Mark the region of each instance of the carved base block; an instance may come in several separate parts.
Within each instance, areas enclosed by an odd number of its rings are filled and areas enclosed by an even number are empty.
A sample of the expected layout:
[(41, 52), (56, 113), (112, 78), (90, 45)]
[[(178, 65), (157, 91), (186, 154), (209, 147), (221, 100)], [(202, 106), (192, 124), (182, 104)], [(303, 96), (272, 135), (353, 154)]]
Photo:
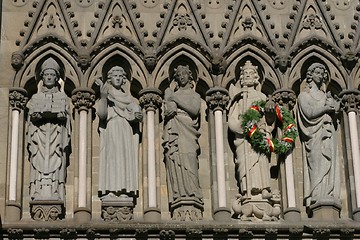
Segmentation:
[(47, 201), (43, 200), (39, 201), (40, 200), (36, 201), (31, 201), (30, 204), (30, 208), (31, 216), (34, 220), (43, 221), (54, 221), (59, 220), (64, 218), (65, 214), (64, 202), (62, 201), (49, 200)]
[(114, 195), (107, 195), (101, 199), (102, 201), (102, 213), (101, 215), (104, 220), (108, 222), (118, 222), (129, 221), (133, 220), (133, 211), (135, 199), (133, 197), (129, 197), (125, 195), (122, 195), (118, 197)]
[(360, 221), (360, 208), (356, 208), (353, 212), (353, 220), (358, 221)]
[(159, 208), (151, 207), (149, 208), (147, 208), (144, 212), (144, 220), (147, 222), (160, 222), (161, 220), (161, 212)]
[(77, 208), (74, 212), (74, 217), (75, 221), (80, 223), (85, 222), (89, 222), (91, 219), (91, 210), (87, 208), (81, 207), (79, 208)]
[(229, 209), (225, 207), (221, 207), (216, 209), (215, 208), (214, 215), (214, 220), (217, 221), (222, 222), (226, 221), (230, 221), (231, 219), (231, 213), (230, 209)]
[(173, 220), (182, 221), (194, 221), (201, 220), (203, 217), (203, 209), (204, 211), (203, 203), (202, 201), (196, 198), (188, 197), (181, 197), (183, 198), (179, 198), (170, 204), (171, 215)]
[(15, 201), (7, 201), (6, 206), (6, 218), (7, 220), (12, 222), (13, 221), (19, 221), (21, 218), (21, 205)]
[(291, 208), (287, 208), (284, 212), (284, 217), (285, 221), (290, 222), (299, 222), (301, 220), (301, 216), (300, 211), (299, 209), (294, 207), (289, 207)]
[(241, 201), (237, 201), (233, 206), (235, 213), (235, 217), (243, 221), (275, 221), (279, 220), (279, 218), (281, 211), (281, 207), (279, 203), (273, 204), (271, 200), (265, 199), (261, 199), (257, 200), (253, 199), (246, 199)]
[(310, 206), (311, 216), (312, 214), (312, 219), (325, 221), (330, 220), (328, 221), (339, 219), (340, 217), (341, 206), (340, 204), (333, 201), (325, 202), (324, 200), (323, 202), (317, 203)]

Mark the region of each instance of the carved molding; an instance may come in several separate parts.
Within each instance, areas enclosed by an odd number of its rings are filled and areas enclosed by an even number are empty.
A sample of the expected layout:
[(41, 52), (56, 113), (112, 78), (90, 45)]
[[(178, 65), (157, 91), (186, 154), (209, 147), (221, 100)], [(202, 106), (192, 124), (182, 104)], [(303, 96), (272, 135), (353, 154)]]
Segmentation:
[(224, 110), (226, 107), (230, 99), (228, 92), (226, 89), (218, 87), (214, 87), (214, 88), (209, 89), (206, 94), (206, 101), (209, 108), (214, 111), (217, 110)]
[(86, 110), (86, 111), (94, 105), (95, 101), (95, 93), (92, 89), (82, 88), (77, 88), (79, 89), (75, 89), (72, 93), (72, 97), (71, 97), (74, 107), (80, 111), (82, 110)]
[(8, 238), (11, 239), (23, 239), (23, 230), (21, 229), (9, 228), (7, 231), (8, 234)]
[(9, 104), (13, 110), (17, 110), (20, 111), (24, 109), (28, 100), (27, 93), (27, 92), (25, 89), (21, 88), (11, 88), (9, 94)]
[(352, 112), (352, 111), (357, 113), (359, 109), (360, 105), (360, 91), (356, 90), (346, 90), (342, 92), (341, 92), (339, 96), (341, 99), (341, 109), (347, 113)]
[(175, 232), (172, 230), (161, 230), (159, 234), (160, 236), (160, 240), (174, 240), (175, 238)]
[(161, 91), (157, 89), (148, 88), (141, 91), (140, 92), (141, 98), (140, 96), (139, 102), (142, 108), (143, 108), (147, 111), (151, 110), (154, 111), (161, 107), (162, 103)]

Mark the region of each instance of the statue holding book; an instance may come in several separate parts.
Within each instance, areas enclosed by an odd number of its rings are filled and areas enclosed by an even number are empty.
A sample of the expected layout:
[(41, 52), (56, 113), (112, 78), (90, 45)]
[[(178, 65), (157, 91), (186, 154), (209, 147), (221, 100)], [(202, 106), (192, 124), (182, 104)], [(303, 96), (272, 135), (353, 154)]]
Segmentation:
[(49, 58), (41, 64), (40, 82), (38, 92), (32, 96), (27, 105), (28, 111), (28, 143), (29, 159), (31, 164), (30, 179), (30, 197), (32, 201), (42, 201), (46, 200), (61, 201), (65, 201), (65, 184), (67, 160), (70, 146), (69, 144), (70, 138), (70, 118), (68, 110), (68, 99), (65, 93), (61, 91), (59, 82), (60, 76), (60, 66), (53, 58)]

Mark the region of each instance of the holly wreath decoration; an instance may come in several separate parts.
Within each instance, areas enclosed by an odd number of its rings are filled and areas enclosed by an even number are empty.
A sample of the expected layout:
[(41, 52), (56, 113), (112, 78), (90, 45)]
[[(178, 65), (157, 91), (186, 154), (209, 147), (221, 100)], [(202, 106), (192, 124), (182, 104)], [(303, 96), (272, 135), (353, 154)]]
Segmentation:
[(276, 104), (275, 108), (275, 112), (278, 120), (279, 120), (282, 127), (282, 136), (279, 138), (275, 138), (271, 139), (266, 137), (265, 133), (260, 131), (257, 125), (260, 120), (263, 116), (265, 112), (264, 108), (265, 108), (266, 101), (255, 101), (252, 105), (242, 116), (242, 120), (241, 125), (246, 135), (246, 138), (256, 152), (268, 155), (272, 152), (281, 155), (287, 155), (294, 147), (294, 143), (298, 133), (295, 123), (295, 121), (290, 111), (280, 105)]

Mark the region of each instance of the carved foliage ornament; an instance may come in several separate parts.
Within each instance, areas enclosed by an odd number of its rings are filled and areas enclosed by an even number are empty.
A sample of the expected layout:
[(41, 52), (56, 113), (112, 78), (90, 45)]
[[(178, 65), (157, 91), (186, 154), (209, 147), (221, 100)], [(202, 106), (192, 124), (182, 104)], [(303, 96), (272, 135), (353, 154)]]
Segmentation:
[(140, 97), (139, 102), (142, 107), (146, 110), (155, 110), (160, 107), (162, 103), (162, 99), (160, 95), (156, 93), (146, 93)]
[(322, 23), (320, 17), (314, 14), (310, 14), (306, 16), (305, 16), (303, 24), (303, 28), (308, 29), (321, 29), (322, 27)]
[(173, 21), (173, 25), (177, 27), (179, 31), (186, 30), (188, 26), (192, 26), (192, 21), (190, 15), (186, 13), (176, 13)]
[(360, 92), (356, 91), (347, 91), (340, 94), (342, 95), (341, 102), (341, 107), (344, 111), (349, 112), (353, 111), (356, 112), (358, 111), (360, 103)]
[(79, 91), (74, 92), (71, 98), (73, 103), (75, 107), (76, 108), (80, 110), (86, 110), (92, 107), (95, 101), (95, 95), (93, 92), (89, 91), (83, 91), (79, 90)]
[(230, 99), (226, 90), (224, 89), (219, 89), (215, 88), (209, 90), (206, 97), (206, 101), (210, 109), (215, 110), (219, 109), (221, 110), (225, 109)]
[(19, 111), (24, 109), (28, 100), (28, 98), (26, 95), (26, 91), (24, 90), (20, 90), (20, 89), (18, 90), (10, 90), (9, 97), (9, 103), (12, 108)]

